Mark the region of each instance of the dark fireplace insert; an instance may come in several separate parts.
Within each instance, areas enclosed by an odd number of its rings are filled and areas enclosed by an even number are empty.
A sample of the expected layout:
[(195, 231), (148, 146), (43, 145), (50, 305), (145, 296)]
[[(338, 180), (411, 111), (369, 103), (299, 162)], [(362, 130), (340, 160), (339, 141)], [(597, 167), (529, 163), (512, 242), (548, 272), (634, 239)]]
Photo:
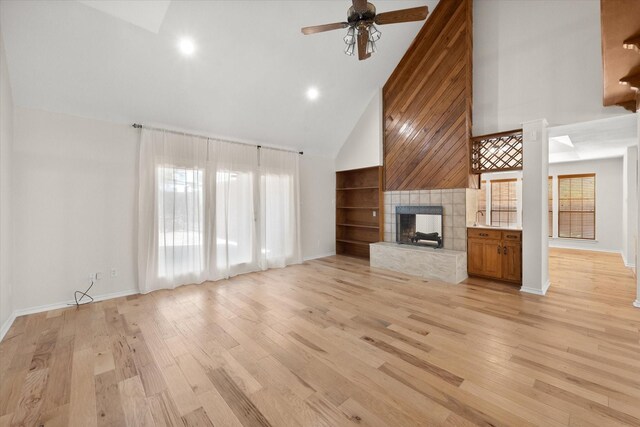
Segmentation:
[(421, 205), (419, 206), (396, 206), (396, 243), (439, 248), (443, 248), (442, 220), (443, 214), (443, 206), (433, 206)]

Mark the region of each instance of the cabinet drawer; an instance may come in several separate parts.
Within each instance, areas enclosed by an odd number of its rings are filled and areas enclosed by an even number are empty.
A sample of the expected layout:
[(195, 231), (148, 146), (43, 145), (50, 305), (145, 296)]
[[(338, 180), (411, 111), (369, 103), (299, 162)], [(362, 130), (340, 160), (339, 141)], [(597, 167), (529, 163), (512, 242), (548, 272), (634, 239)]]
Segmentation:
[(515, 241), (520, 242), (522, 239), (522, 233), (519, 231), (502, 231), (502, 240), (507, 241)]
[(470, 238), (493, 239), (500, 240), (502, 236), (501, 235), (501, 231), (497, 230), (478, 229), (472, 228), (468, 228), (468, 237)]

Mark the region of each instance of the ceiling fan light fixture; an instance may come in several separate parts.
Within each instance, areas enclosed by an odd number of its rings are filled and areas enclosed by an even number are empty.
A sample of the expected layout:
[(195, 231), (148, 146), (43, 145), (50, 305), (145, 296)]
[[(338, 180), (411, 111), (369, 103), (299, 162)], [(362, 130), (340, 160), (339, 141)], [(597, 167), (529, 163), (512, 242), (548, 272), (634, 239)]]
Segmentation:
[(375, 53), (377, 51), (376, 44), (375, 42), (370, 39), (367, 42), (366, 49), (366, 53), (369, 54)]
[(349, 44), (347, 45), (344, 51), (345, 54), (349, 56), (354, 56), (355, 52), (355, 42), (351, 44)]
[(345, 43), (345, 44), (350, 45), (354, 44), (356, 42), (355, 33), (355, 28), (351, 25), (348, 29), (347, 33), (343, 39)]
[(379, 40), (380, 39), (382, 34), (373, 23), (369, 27), (369, 39), (371, 42), (375, 42)]

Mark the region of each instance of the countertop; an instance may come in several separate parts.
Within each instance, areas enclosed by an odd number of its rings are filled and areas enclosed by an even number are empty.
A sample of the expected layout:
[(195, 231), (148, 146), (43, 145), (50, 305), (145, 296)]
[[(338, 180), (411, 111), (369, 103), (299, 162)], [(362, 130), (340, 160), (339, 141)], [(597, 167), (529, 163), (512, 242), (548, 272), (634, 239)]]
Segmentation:
[(467, 226), (467, 228), (474, 229), (482, 229), (504, 231), (522, 231), (522, 227), (510, 227), (496, 226), (480, 225), (476, 225), (474, 226)]

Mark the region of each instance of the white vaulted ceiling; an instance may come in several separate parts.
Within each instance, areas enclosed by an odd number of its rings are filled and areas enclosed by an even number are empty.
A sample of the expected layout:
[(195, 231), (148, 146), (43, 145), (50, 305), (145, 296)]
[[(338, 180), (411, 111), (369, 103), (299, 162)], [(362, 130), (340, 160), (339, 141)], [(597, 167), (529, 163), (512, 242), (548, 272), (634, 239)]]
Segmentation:
[[(300, 27), (345, 20), (350, 1), (162, 1), (143, 7), (135, 2), (75, 1), (26, 1), (4, 0), (0, 2), (1, 24), (15, 104), (19, 106), (123, 122), (139, 122), (201, 132), (216, 136), (294, 148), (333, 156), (343, 143), (376, 89), (383, 85), (421, 27), (423, 23), (408, 23), (379, 27), (383, 34), (376, 53), (365, 62), (342, 54), (344, 30), (308, 36), (300, 34)], [(432, 11), (437, 1), (380, 1), (373, 1), (379, 12), (428, 4)], [(197, 49), (193, 57), (182, 57), (177, 48), (178, 40), (185, 36), (193, 39)], [(304, 94), (310, 86), (318, 87), (321, 96), (313, 103)]]

